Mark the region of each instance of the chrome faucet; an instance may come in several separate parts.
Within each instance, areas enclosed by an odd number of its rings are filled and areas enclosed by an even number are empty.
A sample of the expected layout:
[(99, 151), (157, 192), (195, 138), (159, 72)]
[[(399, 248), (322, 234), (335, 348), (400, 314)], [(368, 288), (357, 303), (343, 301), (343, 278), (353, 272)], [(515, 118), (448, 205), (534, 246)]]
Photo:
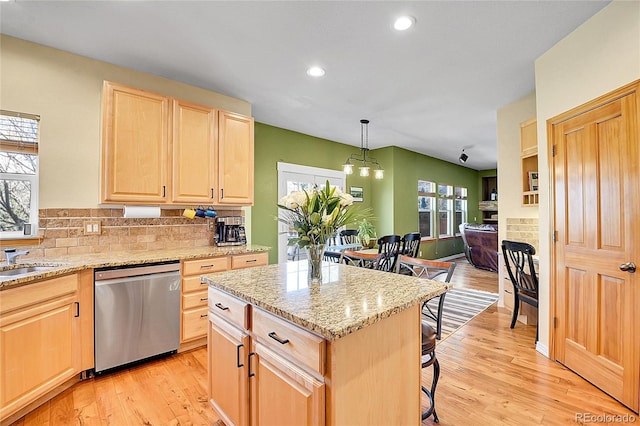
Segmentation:
[(12, 265), (16, 264), (16, 260), (17, 256), (22, 255), (26, 255), (30, 252), (26, 250), (24, 251), (16, 251), (15, 247), (10, 249), (4, 249), (6, 261), (8, 265)]

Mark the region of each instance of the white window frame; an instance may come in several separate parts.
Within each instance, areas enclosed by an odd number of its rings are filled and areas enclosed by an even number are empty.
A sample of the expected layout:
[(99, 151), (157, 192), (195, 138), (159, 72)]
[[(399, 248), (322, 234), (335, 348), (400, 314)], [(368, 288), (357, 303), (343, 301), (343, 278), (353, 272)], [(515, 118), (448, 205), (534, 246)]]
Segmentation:
[[(22, 231), (0, 231), (0, 240), (14, 240), (34, 238), (38, 233), (39, 211), (39, 166), (40, 164), (38, 150), (38, 146), (40, 134), (40, 128), (38, 123), (37, 138), (37, 142), (24, 142), (0, 138), (0, 151), (20, 153), (27, 155), (35, 155), (37, 158), (35, 170), (35, 174), (7, 173), (0, 172), (0, 180), (11, 180), (26, 181), (30, 183), (31, 189), (31, 196), (29, 214), (30, 233), (26, 234)], [(21, 117), (33, 120), (40, 121), (40, 117), (36, 115), (19, 113), (11, 111), (0, 110), (0, 115), (5, 116)]]
[[(430, 221), (429, 225), (430, 235), (420, 235), (424, 238), (435, 239), (435, 224), (436, 208), (435, 206), (437, 198), (436, 197), (436, 188), (437, 186), (435, 182), (426, 180), (418, 180), (418, 229), (420, 229), (420, 212), (430, 212)], [(430, 199), (430, 209), (420, 209), (420, 202), (422, 197)], [(426, 192), (420, 191), (421, 187), (421, 183), (427, 183), (427, 190), (430, 186), (431, 189)]]
[[(453, 194), (454, 189), (453, 185), (442, 183), (438, 183), (437, 192), (437, 213), (438, 235), (439, 238), (453, 237), (453, 211), (454, 207), (453, 204), (454, 192)], [(447, 229), (442, 230), (440, 226), (440, 216), (442, 213), (446, 214)], [(445, 194), (441, 194), (440, 189), (443, 185), (448, 188)], [(443, 211), (441, 208), (441, 201), (446, 202), (447, 208)]]

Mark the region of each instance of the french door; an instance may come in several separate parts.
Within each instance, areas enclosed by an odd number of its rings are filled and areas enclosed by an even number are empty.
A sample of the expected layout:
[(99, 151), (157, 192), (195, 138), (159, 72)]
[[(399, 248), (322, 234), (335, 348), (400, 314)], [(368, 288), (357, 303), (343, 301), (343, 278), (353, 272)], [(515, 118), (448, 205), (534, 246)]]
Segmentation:
[[(333, 185), (344, 191), (346, 180), (344, 172), (340, 171), (312, 167), (278, 162), (278, 200), (294, 191), (299, 191), (313, 188), (314, 185), (323, 186), (327, 180)], [(295, 236), (293, 230), (287, 228), (286, 224), (279, 223), (278, 228), (279, 235), (278, 242), (278, 262), (281, 263), (306, 257), (306, 253), (297, 251), (297, 247), (292, 247), (288, 246), (288, 241)]]
[(554, 354), (557, 360), (638, 413), (640, 366), (640, 271), (635, 273), (634, 265), (640, 265), (640, 162), (638, 130), (640, 125), (638, 91), (640, 84), (635, 83), (552, 120), (551, 136), (555, 151), (553, 166), (556, 242), (554, 247), (555, 265), (554, 305), (555, 309)]

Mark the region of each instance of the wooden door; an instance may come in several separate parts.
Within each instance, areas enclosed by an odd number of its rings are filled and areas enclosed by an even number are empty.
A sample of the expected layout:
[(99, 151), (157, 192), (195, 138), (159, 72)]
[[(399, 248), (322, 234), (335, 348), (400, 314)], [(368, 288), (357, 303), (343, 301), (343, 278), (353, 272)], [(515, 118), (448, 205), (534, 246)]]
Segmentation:
[(251, 372), (256, 374), (251, 379), (251, 425), (256, 426), (319, 426), (325, 424), (325, 385), (293, 364), (262, 345), (254, 342), (252, 350), (255, 355), (251, 357)]
[(211, 314), (208, 345), (209, 367), (209, 397), (213, 406), (228, 426), (248, 424), (249, 406), (247, 361), (249, 346), (249, 336), (222, 319)]
[(254, 175), (254, 122), (253, 118), (227, 112), (219, 111), (218, 137), (219, 149), (218, 204), (239, 205), (253, 205)]
[(167, 201), (166, 194), (168, 190), (168, 172), (169, 98), (164, 96), (108, 82), (105, 82), (103, 92), (103, 115), (102, 202), (163, 203)]
[(80, 372), (81, 358), (80, 333), (80, 319), (78, 315), (77, 295), (75, 293), (30, 307), (17, 310), (12, 313), (0, 316), (0, 419), (4, 419), (71, 378)]
[(557, 241), (555, 245), (555, 312), (554, 349), (556, 359), (633, 410), (638, 412), (638, 395), (640, 352), (639, 274), (622, 271), (620, 266), (630, 262), (640, 264), (639, 252), (640, 244), (639, 202), (640, 186), (638, 138), (638, 99), (636, 86), (595, 101), (552, 122), (552, 138), (556, 153), (553, 160)]
[(215, 189), (217, 176), (216, 139), (216, 111), (212, 108), (182, 101), (173, 100), (173, 129), (172, 148), (173, 158), (172, 201), (176, 203), (215, 204)]

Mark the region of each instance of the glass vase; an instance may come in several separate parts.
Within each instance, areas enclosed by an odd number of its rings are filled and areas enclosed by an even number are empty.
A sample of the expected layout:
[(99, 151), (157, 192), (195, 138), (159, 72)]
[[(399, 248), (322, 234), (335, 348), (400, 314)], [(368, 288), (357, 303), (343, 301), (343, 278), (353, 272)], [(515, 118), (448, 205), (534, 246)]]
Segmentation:
[(325, 244), (312, 244), (307, 247), (308, 261), (308, 277), (310, 283), (318, 283), (322, 282), (322, 261), (324, 254), (325, 248)]

